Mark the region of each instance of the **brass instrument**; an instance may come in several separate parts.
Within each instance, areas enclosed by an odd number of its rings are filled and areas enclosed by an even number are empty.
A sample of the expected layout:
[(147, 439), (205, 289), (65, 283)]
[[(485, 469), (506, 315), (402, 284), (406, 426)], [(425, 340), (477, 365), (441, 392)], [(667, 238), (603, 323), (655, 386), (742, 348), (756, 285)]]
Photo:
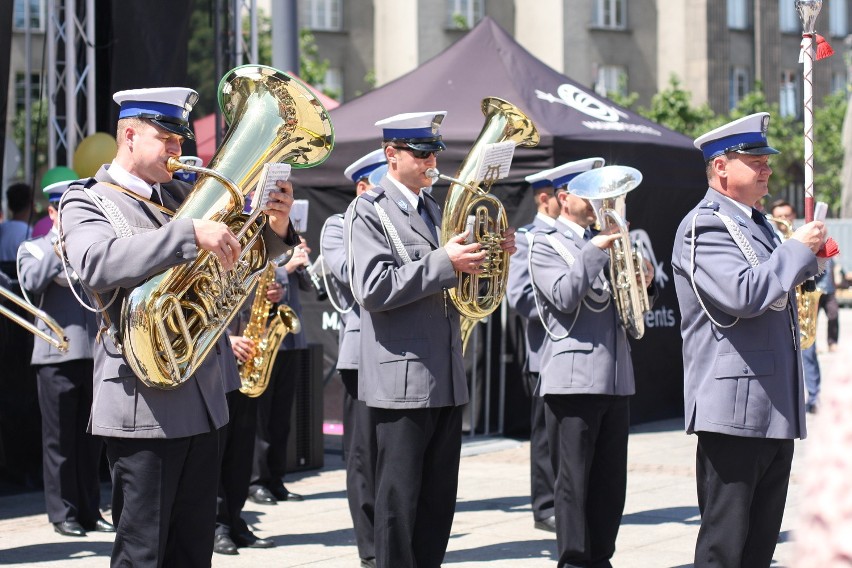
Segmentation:
[(638, 339), (644, 335), (644, 315), (650, 308), (644, 269), (644, 259), (638, 247), (633, 246), (624, 217), (626, 194), (637, 187), (642, 182), (642, 174), (636, 169), (624, 166), (606, 166), (584, 172), (569, 181), (567, 189), (572, 194), (592, 202), (595, 207), (603, 231), (616, 226), (619, 236), (608, 251), (610, 259), (610, 282), (616, 309), (623, 326), (631, 337)]
[(207, 219), (227, 224), (239, 239), (242, 249), (239, 260), (231, 271), (225, 271), (214, 254), (202, 250), (193, 262), (171, 268), (133, 289), (123, 303), (121, 322), (122, 353), (137, 376), (148, 386), (164, 389), (176, 388), (188, 379), (202, 362), (246, 299), (257, 277), (267, 264), (267, 256), (261, 235), (266, 219), (257, 208), (250, 216), (244, 215), (245, 197), (255, 186), (265, 163), (288, 162), (295, 168), (306, 168), (321, 164), (333, 148), (333, 129), (326, 110), (306, 86), (288, 75), (267, 66), (247, 65), (230, 70), (221, 80), (218, 90), (219, 104), (231, 128), (207, 168), (186, 165), (171, 157), (168, 166), (172, 171), (182, 169), (200, 174), (193, 190), (172, 218)]
[(279, 305), (277, 310), (270, 319), (270, 311), (273, 303), (266, 298), (268, 287), (275, 279), (275, 264), (270, 262), (259, 277), (248, 323), (242, 335), (254, 342), (255, 350), (253, 357), (244, 362), (239, 362), (241, 383), (240, 392), (252, 398), (260, 396), (268, 386), (273, 364), (280, 345), (288, 333), (298, 333), (302, 330), (299, 318), (289, 306)]
[(0, 296), (12, 302), (44, 322), (53, 333), (55, 337), (46, 333), (18, 314), (6, 307), (0, 304), (0, 314), (4, 315), (28, 331), (40, 338), (46, 341), (61, 352), (67, 352), (68, 348), (68, 339), (63, 328), (58, 323), (55, 319), (42, 310), (36, 307), (3, 286), (0, 286)]
[[(815, 288), (811, 291), (804, 283), (797, 286), (795, 291), (800, 332), (800, 349), (807, 349), (813, 346), (816, 340), (819, 305), (819, 299), (822, 292)], [(787, 220), (768, 215), (767, 218), (775, 223), (779, 230), (783, 241), (789, 239), (793, 233), (792, 223)]]
[(444, 244), (457, 235), (471, 228), (470, 242), (478, 242), (487, 253), (482, 265), (483, 273), (476, 275), (458, 272), (458, 286), (449, 290), (450, 299), (462, 317), (462, 341), (465, 346), (476, 323), (491, 314), (499, 305), (505, 295), (510, 255), (501, 248), (502, 233), (508, 226), (505, 210), (501, 202), (489, 193), (493, 180), (475, 180), (477, 160), (487, 144), (512, 141), (518, 146), (532, 147), (538, 144), (540, 136), (533, 122), (515, 105), (495, 97), (482, 99), (481, 108), (486, 120), (478, 137), (453, 178), (443, 176), (435, 169), (425, 172), (431, 177), (451, 181), (444, 207), (440, 243)]

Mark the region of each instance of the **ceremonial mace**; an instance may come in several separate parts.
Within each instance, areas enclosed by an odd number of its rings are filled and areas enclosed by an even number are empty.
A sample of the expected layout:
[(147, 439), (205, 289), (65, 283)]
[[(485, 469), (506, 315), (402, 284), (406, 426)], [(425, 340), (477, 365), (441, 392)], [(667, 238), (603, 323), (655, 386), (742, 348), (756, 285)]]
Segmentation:
[[(814, 220), (814, 126), (813, 103), (813, 64), (815, 59), (822, 59), (833, 54), (833, 50), (824, 39), (815, 33), (815, 23), (821, 9), (823, 0), (796, 0), (795, 5), (803, 26), (800, 60), (803, 64), (804, 149), (805, 197), (805, 222), (808, 223)], [(839, 249), (835, 241), (829, 237), (818, 253), (819, 257), (827, 258), (839, 254)]]

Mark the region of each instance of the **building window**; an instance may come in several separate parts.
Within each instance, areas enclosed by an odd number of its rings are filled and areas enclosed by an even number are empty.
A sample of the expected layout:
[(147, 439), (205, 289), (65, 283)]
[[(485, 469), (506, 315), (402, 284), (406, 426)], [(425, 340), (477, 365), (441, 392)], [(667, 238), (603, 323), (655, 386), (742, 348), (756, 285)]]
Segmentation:
[(606, 97), (613, 93), (623, 95), (627, 95), (627, 73), (625, 68), (621, 66), (609, 65), (602, 65), (598, 67), (594, 88), (595, 92), (601, 96)]
[(729, 84), (730, 88), (729, 97), (729, 108), (733, 109), (737, 104), (749, 91), (749, 77), (748, 68), (736, 66), (731, 68)]
[(829, 9), (829, 22), (830, 34), (835, 37), (840, 37), (845, 38), (848, 33), (848, 0), (831, 0), (828, 5)]
[(342, 70), (339, 68), (333, 68), (329, 67), (326, 71), (323, 81), (318, 86), (321, 91), (332, 98), (342, 102), (343, 83), (342, 74)]
[(731, 29), (743, 30), (748, 28), (749, 22), (748, 0), (727, 0), (727, 19), (728, 27)]
[(595, 0), (594, 25), (596, 27), (615, 29), (624, 29), (627, 27), (626, 14), (626, 0)]
[(831, 93), (844, 92), (847, 90), (847, 76), (845, 72), (833, 72), (831, 78)]
[(787, 33), (801, 33), (802, 29), (802, 25), (795, 6), (795, 0), (779, 0), (779, 31)]
[[(26, 75), (23, 73), (15, 73), (15, 97), (14, 101), (16, 113), (25, 111), (26, 106), (26, 85), (25, 81)], [(40, 74), (31, 74), (30, 102), (34, 102), (39, 100), (40, 92)]]
[(476, 25), (482, 18), (484, 14), (484, 0), (447, 0), (447, 26), (452, 29), (469, 29)]
[(342, 0), (302, 0), (301, 4), (301, 10), (302, 26), (311, 30), (330, 31), (342, 30)]
[(797, 117), (800, 104), (800, 100), (797, 74), (793, 71), (786, 70), (781, 72), (779, 99), (779, 108), (781, 116), (788, 117)]
[(30, 29), (37, 30), (44, 30), (45, 8), (46, 0), (14, 0), (13, 15), (13, 22), (14, 28), (21, 30), (26, 29), (26, 12), (27, 5), (29, 5)]

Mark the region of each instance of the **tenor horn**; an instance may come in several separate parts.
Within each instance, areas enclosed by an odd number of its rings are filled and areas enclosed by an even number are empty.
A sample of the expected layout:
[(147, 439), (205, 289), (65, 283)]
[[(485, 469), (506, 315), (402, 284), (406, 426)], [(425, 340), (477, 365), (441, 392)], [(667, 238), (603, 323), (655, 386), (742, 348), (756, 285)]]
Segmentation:
[(326, 110), (307, 87), (291, 76), (266, 66), (248, 65), (230, 70), (221, 80), (218, 90), (219, 104), (231, 128), (207, 168), (186, 165), (173, 158), (168, 165), (171, 170), (183, 169), (201, 174), (192, 191), (172, 218), (209, 219), (227, 224), (240, 240), (241, 255), (233, 270), (225, 271), (214, 254), (201, 250), (194, 262), (171, 268), (132, 290), (125, 299), (121, 320), (122, 352), (135, 374), (148, 386), (170, 390), (181, 385), (194, 373), (243, 304), (268, 260), (261, 235), (266, 217), (244, 214), (245, 198), (255, 186), (265, 163), (285, 162), (296, 168), (306, 168), (321, 164), (333, 148), (333, 129)]
[(644, 271), (644, 260), (640, 250), (632, 244), (624, 216), (626, 205), (626, 194), (636, 188), (642, 182), (642, 174), (636, 169), (624, 166), (605, 166), (584, 172), (569, 181), (567, 189), (572, 194), (592, 202), (595, 207), (603, 231), (615, 227), (619, 236), (608, 251), (610, 259), (610, 283), (617, 313), (625, 329), (633, 338), (638, 339), (644, 335), (644, 315), (650, 308)]
[(512, 141), (517, 146), (531, 147), (538, 144), (540, 136), (531, 119), (512, 103), (495, 97), (482, 99), (481, 110), (485, 117), (483, 128), (454, 177), (445, 176), (432, 167), (425, 173), (434, 179), (439, 178), (452, 182), (445, 200), (440, 242), (444, 244), (457, 235), (470, 229), (470, 242), (478, 242), (487, 254), (482, 265), (482, 273), (475, 275), (459, 272), (457, 286), (449, 290), (450, 299), (462, 317), (462, 341), (465, 346), (476, 322), (490, 315), (499, 305), (505, 295), (510, 255), (501, 248), (502, 233), (508, 226), (505, 210), (501, 202), (489, 192), (494, 180), (475, 180), (478, 159), (487, 144)]

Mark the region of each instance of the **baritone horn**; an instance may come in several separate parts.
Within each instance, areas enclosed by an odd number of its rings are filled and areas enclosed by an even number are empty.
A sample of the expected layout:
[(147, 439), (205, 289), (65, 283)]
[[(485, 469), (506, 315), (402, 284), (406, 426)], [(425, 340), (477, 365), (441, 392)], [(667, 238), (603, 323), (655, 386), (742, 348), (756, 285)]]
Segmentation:
[(488, 144), (512, 141), (516, 146), (534, 147), (541, 137), (531, 119), (512, 103), (496, 97), (488, 97), (481, 101), (481, 110), (485, 117), (485, 122), (480, 133), (454, 177), (445, 176), (432, 167), (425, 174), (434, 179), (440, 178), (451, 182), (445, 201), (440, 241), (442, 245), (457, 235), (470, 230), (469, 242), (478, 242), (487, 254), (482, 265), (483, 273), (475, 275), (459, 272), (457, 286), (449, 290), (449, 298), (461, 315), (462, 339), (464, 346), (476, 323), (491, 314), (499, 305), (505, 295), (510, 255), (501, 248), (502, 234), (508, 226), (505, 210), (501, 202), (488, 192), (495, 180), (506, 176), (507, 172), (499, 172), (483, 180), (476, 179), (479, 159)]
[(171, 268), (133, 289), (124, 300), (121, 319), (122, 353), (137, 376), (149, 387), (172, 389), (181, 385), (196, 371), (246, 299), (268, 260), (261, 234), (267, 220), (257, 206), (250, 216), (244, 213), (245, 197), (257, 185), (264, 164), (286, 162), (294, 168), (306, 168), (321, 164), (333, 148), (333, 129), (326, 110), (306, 86), (287, 74), (266, 66), (246, 65), (231, 70), (221, 80), (218, 90), (219, 102), (230, 128), (207, 168), (190, 166), (172, 158), (168, 164), (172, 171), (182, 169), (200, 174), (191, 193), (172, 218), (209, 219), (227, 224), (238, 238), (243, 250), (233, 270), (225, 271), (214, 254), (202, 250), (193, 262)]
[(619, 236), (608, 251), (610, 259), (610, 283), (617, 313), (625, 329), (632, 338), (639, 339), (644, 335), (644, 315), (650, 308), (644, 269), (644, 259), (640, 249), (632, 244), (624, 216), (626, 205), (626, 194), (637, 187), (642, 182), (642, 174), (636, 169), (624, 166), (604, 166), (580, 174), (569, 182), (567, 188), (569, 193), (590, 201), (594, 205), (602, 231), (615, 226)]

